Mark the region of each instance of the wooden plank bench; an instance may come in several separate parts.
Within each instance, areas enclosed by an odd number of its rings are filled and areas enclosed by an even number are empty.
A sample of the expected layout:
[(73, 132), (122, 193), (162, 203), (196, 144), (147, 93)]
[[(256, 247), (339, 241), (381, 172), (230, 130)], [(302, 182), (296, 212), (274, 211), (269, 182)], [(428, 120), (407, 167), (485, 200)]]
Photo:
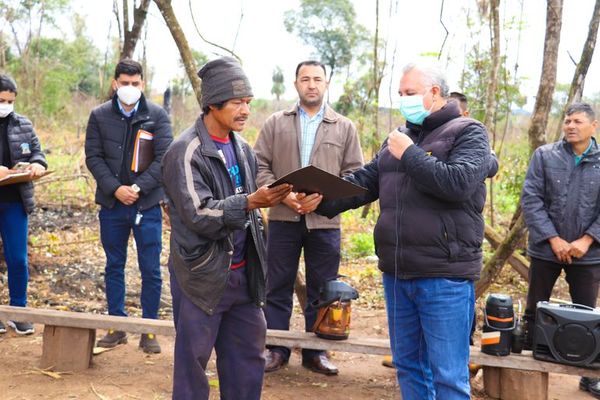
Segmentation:
[[(57, 370), (74, 371), (89, 368), (91, 361), (96, 329), (114, 329), (134, 333), (151, 333), (164, 336), (173, 336), (175, 332), (172, 320), (156, 320), (128, 317), (127, 318), (104, 315), (53, 310), (0, 306), (0, 320), (21, 320), (44, 325), (42, 361), (41, 368), (52, 367)], [(487, 394), (493, 398), (517, 400), (547, 399), (548, 373), (555, 373), (579, 376), (600, 377), (600, 370), (593, 370), (535, 360), (529, 351), (500, 358), (482, 353), (478, 347), (471, 346), (470, 362), (483, 366), (484, 374), (484, 386)], [(279, 345), (294, 348), (308, 348), (324, 350), (382, 355), (390, 354), (389, 339), (350, 336), (347, 340), (337, 341), (318, 338), (313, 333), (294, 331), (267, 330), (266, 342), (270, 345)]]

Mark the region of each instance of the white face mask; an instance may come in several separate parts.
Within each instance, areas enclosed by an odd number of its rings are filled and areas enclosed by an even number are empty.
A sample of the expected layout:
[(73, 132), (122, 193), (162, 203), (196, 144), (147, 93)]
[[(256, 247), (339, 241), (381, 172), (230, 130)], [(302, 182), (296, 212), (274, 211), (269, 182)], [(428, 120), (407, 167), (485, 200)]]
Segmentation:
[(136, 87), (131, 85), (126, 85), (128, 86), (123, 86), (119, 87), (117, 91), (117, 95), (120, 101), (126, 105), (132, 105), (136, 103), (140, 98), (142, 93), (140, 89)]
[(3, 103), (1, 104), (0, 105), (0, 118), (4, 118), (14, 111), (14, 104)]

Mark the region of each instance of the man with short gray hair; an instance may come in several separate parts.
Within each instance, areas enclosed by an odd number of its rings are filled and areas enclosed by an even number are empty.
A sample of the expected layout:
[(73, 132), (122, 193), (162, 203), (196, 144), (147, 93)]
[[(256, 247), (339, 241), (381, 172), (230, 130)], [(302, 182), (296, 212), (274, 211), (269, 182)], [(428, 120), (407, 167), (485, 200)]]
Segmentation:
[(403, 399), (470, 399), (468, 363), (469, 359), (469, 335), (474, 313), (474, 281), (479, 279), (482, 262), (482, 245), (484, 226), (482, 212), (486, 198), (485, 180), (490, 170), (490, 151), (486, 129), (482, 124), (472, 119), (462, 117), (457, 102), (447, 102), (448, 88), (445, 77), (437, 70), (409, 64), (405, 69), (400, 82), (400, 110), (407, 121), (405, 125), (390, 133), (376, 157), (362, 168), (344, 178), (369, 190), (368, 194), (347, 199), (322, 202), (317, 209), (318, 213), (331, 217), (344, 210), (356, 208), (379, 198), (381, 213), (374, 230), (374, 239), (383, 281), (393, 358)]
[[(531, 258), (529, 289), (524, 317), (525, 337), (525, 348), (532, 349), (536, 304), (540, 301), (548, 301), (554, 285), (561, 272), (565, 271), (572, 302), (595, 308), (599, 289), (600, 275), (600, 210), (597, 206), (600, 195), (600, 150), (593, 136), (598, 125), (593, 109), (587, 103), (575, 103), (568, 107), (563, 124), (564, 139), (541, 146), (533, 154), (525, 180), (521, 200), (523, 213), (529, 232), (528, 253)], [(583, 377), (580, 382), (580, 388), (600, 399), (600, 384), (598, 380)]]

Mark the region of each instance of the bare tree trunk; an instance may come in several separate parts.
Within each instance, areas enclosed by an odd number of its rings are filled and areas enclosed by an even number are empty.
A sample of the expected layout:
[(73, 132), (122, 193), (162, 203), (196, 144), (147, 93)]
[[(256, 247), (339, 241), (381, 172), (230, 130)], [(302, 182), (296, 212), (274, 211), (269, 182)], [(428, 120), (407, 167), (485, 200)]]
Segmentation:
[(117, 24), (119, 41), (119, 48), (122, 49), (121, 45), (123, 41), (122, 40), (123, 36), (122, 31), (120, 17), (119, 13), (118, 2), (117, 0), (113, 0), (113, 10), (112, 10), (116, 20), (117, 20)]
[(187, 74), (199, 104), (201, 104), (201, 83), (200, 79), (197, 75), (197, 68), (190, 48), (184, 33), (176, 17), (171, 4), (171, 0), (154, 0), (171, 32), (173, 38), (179, 50)]
[[(496, 95), (498, 84), (498, 75), (500, 64), (500, 37), (499, 6), (500, 0), (491, 0), (489, 12), (490, 44), (490, 49), (492, 58), (491, 62), (489, 86), (487, 86), (486, 101), (486, 106), (484, 120), (484, 124), (488, 130), (492, 135), (492, 148), (495, 148), (496, 140), (496, 130), (495, 117), (497, 106)], [(490, 223), (494, 227), (494, 181), (492, 177), (489, 181), (490, 204)]]
[(294, 288), (295, 293), (297, 297), (300, 308), (303, 314), (307, 304), (307, 292), (304, 273), (299, 267), (296, 278)]
[(6, 53), (5, 55), (6, 50), (4, 40), (4, 36), (2, 31), (0, 31), (0, 70), (4, 70), (5, 69), (6, 61)]
[(588, 35), (583, 47), (581, 58), (577, 66), (571, 83), (569, 92), (565, 107), (562, 111), (553, 140), (555, 141), (560, 138), (562, 130), (562, 121), (564, 120), (566, 109), (573, 101), (580, 101), (583, 91), (586, 76), (593, 57), (596, 42), (597, 38), (600, 19), (600, 0), (596, 0), (594, 9), (589, 26)]
[(488, 130), (492, 133), (494, 139), (493, 143), (495, 146), (495, 132), (491, 129), (493, 128), (492, 124), (496, 108), (496, 93), (498, 85), (498, 75), (500, 64), (500, 38), (499, 15), (499, 6), (500, 0), (491, 0), (490, 5), (490, 12), (489, 17), (491, 49), (492, 62), (491, 64), (489, 85), (487, 86), (486, 103), (485, 115), (484, 120), (484, 124)]
[(529, 143), (531, 152), (541, 145), (546, 143), (545, 133), (547, 126), (549, 113), (551, 108), (553, 95), (555, 89), (558, 51), (562, 21), (563, 0), (547, 0), (547, 21), (544, 48), (544, 53), (541, 77), (531, 122), (528, 132)]
[(128, 0), (123, 0), (123, 25), (124, 38), (123, 47), (120, 55), (120, 59), (128, 58), (132, 57), (141, 34), (141, 30), (146, 20), (148, 10), (151, 0), (141, 0), (140, 5), (134, 9), (134, 15), (133, 26), (129, 29)]
[[(544, 133), (547, 127), (548, 117), (552, 102), (552, 96), (556, 82), (556, 71), (562, 19), (563, 0), (547, 0), (547, 19), (545, 41), (542, 72), (534, 109), (528, 134), (531, 152), (546, 142)], [(523, 217), (520, 213), (519, 207), (514, 215), (519, 214), (505, 239), (501, 243), (491, 259), (485, 264), (480, 279), (476, 284), (476, 297), (482, 295), (501, 271), (507, 260), (513, 253), (526, 231)]]

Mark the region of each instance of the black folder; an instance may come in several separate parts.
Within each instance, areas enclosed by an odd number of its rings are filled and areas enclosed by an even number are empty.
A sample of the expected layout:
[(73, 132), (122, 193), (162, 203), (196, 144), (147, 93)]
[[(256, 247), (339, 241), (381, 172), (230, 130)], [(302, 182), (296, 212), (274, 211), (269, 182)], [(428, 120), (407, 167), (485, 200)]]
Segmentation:
[(293, 184), (293, 192), (300, 192), (309, 194), (316, 193), (320, 193), (324, 196), (324, 200), (332, 200), (366, 194), (368, 192), (365, 188), (347, 181), (335, 175), (314, 166), (310, 165), (305, 167), (298, 169), (280, 178), (268, 186), (271, 188), (284, 183)]

